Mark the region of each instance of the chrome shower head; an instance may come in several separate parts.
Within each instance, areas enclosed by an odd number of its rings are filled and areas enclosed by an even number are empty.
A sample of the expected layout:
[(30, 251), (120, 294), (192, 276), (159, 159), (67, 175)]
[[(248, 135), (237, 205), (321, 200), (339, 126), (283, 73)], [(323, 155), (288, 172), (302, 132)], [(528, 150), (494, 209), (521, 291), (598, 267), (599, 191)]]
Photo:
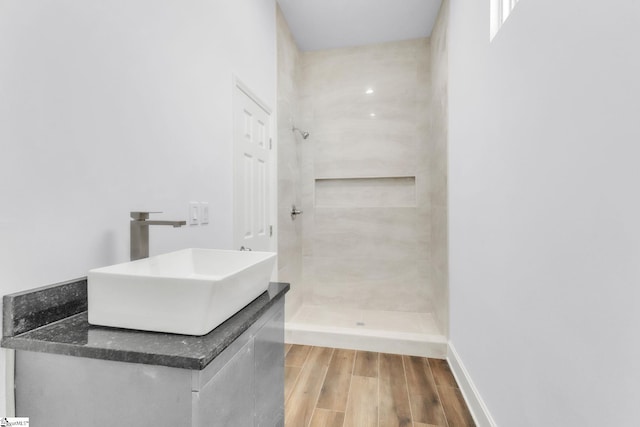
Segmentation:
[(298, 128), (294, 126), (292, 127), (292, 131), (296, 131), (299, 132), (302, 137), (302, 138), (306, 140), (310, 135), (309, 132), (303, 131)]

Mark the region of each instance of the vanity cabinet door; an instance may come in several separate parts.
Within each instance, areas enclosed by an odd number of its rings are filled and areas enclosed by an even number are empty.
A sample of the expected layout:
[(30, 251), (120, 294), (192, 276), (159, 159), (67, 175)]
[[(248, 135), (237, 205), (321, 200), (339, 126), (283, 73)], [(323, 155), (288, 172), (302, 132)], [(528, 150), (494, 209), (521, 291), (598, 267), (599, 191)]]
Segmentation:
[(241, 426), (254, 426), (254, 364), (253, 341), (249, 340), (220, 370), (204, 387), (201, 391), (197, 392), (194, 397), (197, 401), (195, 409), (196, 414), (195, 421), (195, 426), (200, 427)]
[(280, 309), (265, 324), (256, 334), (254, 338), (255, 358), (255, 379), (256, 383), (255, 392), (255, 427), (268, 427), (283, 426), (284, 412), (284, 330), (283, 326), (284, 310)]
[(192, 426), (192, 374), (190, 370), (151, 365), (104, 360), (28, 351), (16, 351), (15, 390), (17, 416), (30, 417), (30, 426), (97, 427), (123, 425), (139, 427), (180, 426)]

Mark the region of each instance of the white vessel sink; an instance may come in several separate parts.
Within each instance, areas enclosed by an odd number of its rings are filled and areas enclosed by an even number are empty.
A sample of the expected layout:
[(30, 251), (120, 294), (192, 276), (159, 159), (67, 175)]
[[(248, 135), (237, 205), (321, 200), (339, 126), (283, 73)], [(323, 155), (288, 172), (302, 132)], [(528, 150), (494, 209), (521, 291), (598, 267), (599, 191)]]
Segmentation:
[(276, 253), (264, 252), (203, 249), (187, 249), (88, 271), (88, 318), (90, 324), (132, 329), (192, 335), (204, 335), (233, 315), (261, 294), (267, 289), (276, 258)]

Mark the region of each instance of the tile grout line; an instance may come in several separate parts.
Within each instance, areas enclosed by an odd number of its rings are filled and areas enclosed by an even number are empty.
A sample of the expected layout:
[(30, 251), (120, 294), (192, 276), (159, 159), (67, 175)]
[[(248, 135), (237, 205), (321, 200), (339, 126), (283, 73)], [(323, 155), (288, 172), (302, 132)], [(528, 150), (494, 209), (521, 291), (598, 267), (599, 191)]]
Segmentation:
[(429, 358), (425, 358), (430, 373), (433, 380), (433, 384), (437, 394), (440, 408), (442, 411), (447, 427), (449, 427), (449, 421), (446, 412), (445, 412), (443, 403), (439, 388), (437, 384), (436, 383), (435, 379)]
[(314, 415), (316, 410), (320, 395), (324, 386), (325, 381), (328, 374), (328, 370), (334, 355), (335, 355), (335, 348), (331, 348), (331, 356), (329, 359), (327, 367), (324, 376), (323, 376), (320, 389), (317, 394), (309, 421), (307, 425), (307, 427), (311, 424)]

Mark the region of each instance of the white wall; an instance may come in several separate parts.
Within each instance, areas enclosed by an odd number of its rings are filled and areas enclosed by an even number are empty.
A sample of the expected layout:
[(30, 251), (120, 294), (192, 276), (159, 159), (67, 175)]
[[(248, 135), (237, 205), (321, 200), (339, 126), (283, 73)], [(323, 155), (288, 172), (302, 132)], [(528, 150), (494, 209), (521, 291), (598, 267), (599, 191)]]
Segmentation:
[[(63, 0), (6, 0), (0, 14), (0, 295), (82, 276), (91, 268), (128, 260), (129, 235), (128, 224), (130, 210), (164, 210), (157, 218), (186, 219), (188, 200), (209, 201), (212, 210), (209, 226), (185, 228), (154, 227), (151, 231), (151, 254), (192, 246), (230, 248), (232, 244), (232, 79), (234, 74), (271, 107), (275, 109), (276, 80), (275, 1), (253, 0), (183, 2), (176, 0), (83, 1)], [(4, 389), (0, 386), (0, 415), (4, 414)], [(4, 383), (4, 369), (0, 369), (0, 383)]]
[(636, 2), (521, 0), (493, 42), (489, 45), (489, 1), (459, 0), (451, 2), (450, 33), (450, 254), (451, 340), (499, 426), (636, 426), (640, 415), (638, 402), (640, 299), (640, 122), (638, 118), (640, 91), (640, 58), (638, 54), (640, 4)]

